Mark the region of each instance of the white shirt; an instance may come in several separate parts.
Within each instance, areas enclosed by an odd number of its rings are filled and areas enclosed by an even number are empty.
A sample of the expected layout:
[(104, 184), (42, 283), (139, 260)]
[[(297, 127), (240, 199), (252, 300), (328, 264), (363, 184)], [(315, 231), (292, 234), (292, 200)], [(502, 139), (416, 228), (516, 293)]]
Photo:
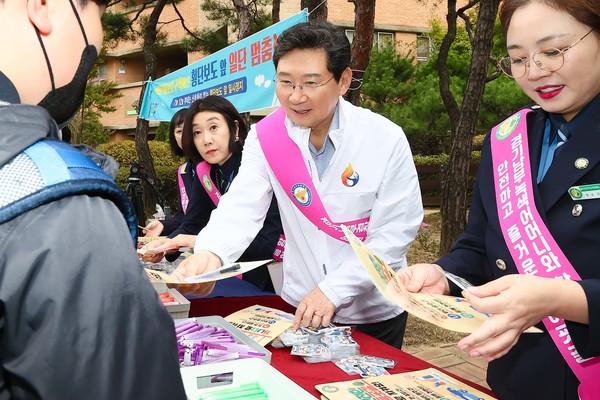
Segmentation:
[[(240, 169), (227, 194), (222, 197), (219, 206), (212, 214), (208, 224), (197, 237), (195, 251), (208, 250), (216, 254), (226, 263), (233, 262), (239, 257), (261, 228), (273, 194), (277, 199), (286, 239), (283, 269), (284, 279), (281, 296), (286, 301), (295, 306), (318, 285), (324, 294), (337, 306), (334, 322), (345, 324), (360, 324), (384, 321), (398, 315), (402, 310), (384, 298), (372, 283), (350, 245), (328, 236), (311, 223), (290, 200), (277, 180), (266, 160), (253, 125), (245, 144)], [(320, 181), (309, 148), (310, 129), (294, 126), (287, 117), (285, 123), (290, 137), (299, 147), (315, 187), (331, 219), (337, 224), (370, 216), (366, 244), (396, 270), (406, 266), (406, 254), (422, 221), (423, 211), (417, 175), (409, 145), (401, 128), (385, 118), (366, 109), (354, 106), (339, 97), (339, 128), (328, 132), (336, 150)], [(342, 173), (350, 163), (359, 176), (358, 183), (350, 188), (342, 183)]]

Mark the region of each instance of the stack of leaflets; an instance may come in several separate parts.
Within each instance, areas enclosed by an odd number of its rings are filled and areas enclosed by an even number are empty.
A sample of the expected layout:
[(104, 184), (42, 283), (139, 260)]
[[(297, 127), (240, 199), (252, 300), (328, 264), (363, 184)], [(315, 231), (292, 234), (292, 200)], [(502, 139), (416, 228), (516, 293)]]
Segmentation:
[(473, 400), (493, 400), (494, 398), (451, 377), (435, 369), (431, 368), (425, 370), (347, 381), (316, 385), (316, 389), (322, 394), (322, 399), (331, 400), (372, 399), (383, 400), (412, 399), (427, 400), (446, 399), (455, 398)]
[(276, 309), (259, 305), (253, 305), (229, 315), (224, 319), (226, 320), (260, 345), (265, 346), (280, 335), (284, 331), (288, 329), (292, 326), (294, 317), (292, 314)]

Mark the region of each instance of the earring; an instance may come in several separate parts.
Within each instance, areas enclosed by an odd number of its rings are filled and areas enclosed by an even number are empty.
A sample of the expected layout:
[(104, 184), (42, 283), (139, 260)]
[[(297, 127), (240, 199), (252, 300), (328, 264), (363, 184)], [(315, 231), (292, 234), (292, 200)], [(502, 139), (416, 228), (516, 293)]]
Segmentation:
[(235, 142), (238, 142), (239, 140), (239, 136), (237, 133), (235, 137)]

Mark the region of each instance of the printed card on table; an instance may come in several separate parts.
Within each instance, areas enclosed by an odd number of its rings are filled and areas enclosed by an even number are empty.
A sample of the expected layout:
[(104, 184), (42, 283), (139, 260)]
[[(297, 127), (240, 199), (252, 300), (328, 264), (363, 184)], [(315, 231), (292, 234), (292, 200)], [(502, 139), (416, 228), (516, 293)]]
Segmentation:
[(185, 285), (210, 282), (230, 278), (244, 273), (271, 262), (273, 260), (264, 260), (260, 261), (244, 262), (235, 263), (235, 265), (239, 265), (240, 268), (232, 272), (226, 272), (204, 278), (199, 278), (192, 281), (179, 281), (169, 274), (162, 271), (145, 268), (145, 270), (149, 278), (153, 282), (159, 282), (177, 285)]
[[(409, 292), (404, 285), (397, 277), (394, 270), (372, 251), (346, 227), (342, 225), (343, 230), (351, 245), (376, 287), (386, 298), (404, 309), (411, 314), (424, 320), (446, 329), (463, 333), (472, 333), (490, 316), (479, 312), (464, 298), (436, 294), (414, 293)], [(538, 328), (532, 327), (525, 332), (541, 332)]]
[(254, 305), (241, 310), (229, 315), (224, 319), (226, 320), (259, 344), (265, 346), (282, 333), (292, 326), (294, 317), (293, 315), (280, 310), (258, 305)]
[(316, 389), (322, 394), (322, 399), (333, 400), (374, 399), (381, 400), (414, 399), (430, 400), (441, 399), (452, 399), (457, 398), (462, 399), (493, 400), (494, 398), (451, 377), (433, 368), (423, 370), (347, 381), (316, 385)]

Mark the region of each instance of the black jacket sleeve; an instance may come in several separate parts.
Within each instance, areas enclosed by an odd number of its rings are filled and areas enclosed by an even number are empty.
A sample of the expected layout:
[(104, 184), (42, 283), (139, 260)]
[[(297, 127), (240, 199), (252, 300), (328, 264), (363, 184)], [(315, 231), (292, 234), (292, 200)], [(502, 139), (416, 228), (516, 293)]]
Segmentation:
[(0, 376), (0, 398), (43, 399), (124, 399), (144, 398), (185, 399), (179, 368), (173, 322), (144, 273), (137, 258), (124, 220), (113, 203), (98, 197), (74, 196), (39, 207), (0, 226), (0, 324), (2, 331), (0, 337), (1, 359), (3, 372)]
[(169, 238), (173, 238), (179, 234), (197, 235), (206, 225), (209, 221), (211, 212), (216, 208), (214, 204), (202, 186), (198, 179), (194, 179), (191, 185), (191, 189), (188, 191), (189, 195), (189, 202), (186, 214), (182, 219), (181, 224), (168, 235)]
[(178, 233), (173, 234), (173, 232), (178, 231), (180, 227), (184, 222), (188, 211), (191, 204), (193, 204), (192, 198), (193, 196), (193, 187), (195, 180), (196, 182), (194, 168), (195, 164), (190, 161), (188, 161), (186, 166), (185, 173), (181, 175), (182, 180), (188, 197), (188, 207), (184, 213), (181, 198), (181, 186), (179, 176), (177, 178), (177, 184), (179, 196), (175, 215), (171, 218), (168, 218), (162, 221), (164, 228), (162, 234), (163, 236), (167, 236), (171, 238), (177, 235)]

